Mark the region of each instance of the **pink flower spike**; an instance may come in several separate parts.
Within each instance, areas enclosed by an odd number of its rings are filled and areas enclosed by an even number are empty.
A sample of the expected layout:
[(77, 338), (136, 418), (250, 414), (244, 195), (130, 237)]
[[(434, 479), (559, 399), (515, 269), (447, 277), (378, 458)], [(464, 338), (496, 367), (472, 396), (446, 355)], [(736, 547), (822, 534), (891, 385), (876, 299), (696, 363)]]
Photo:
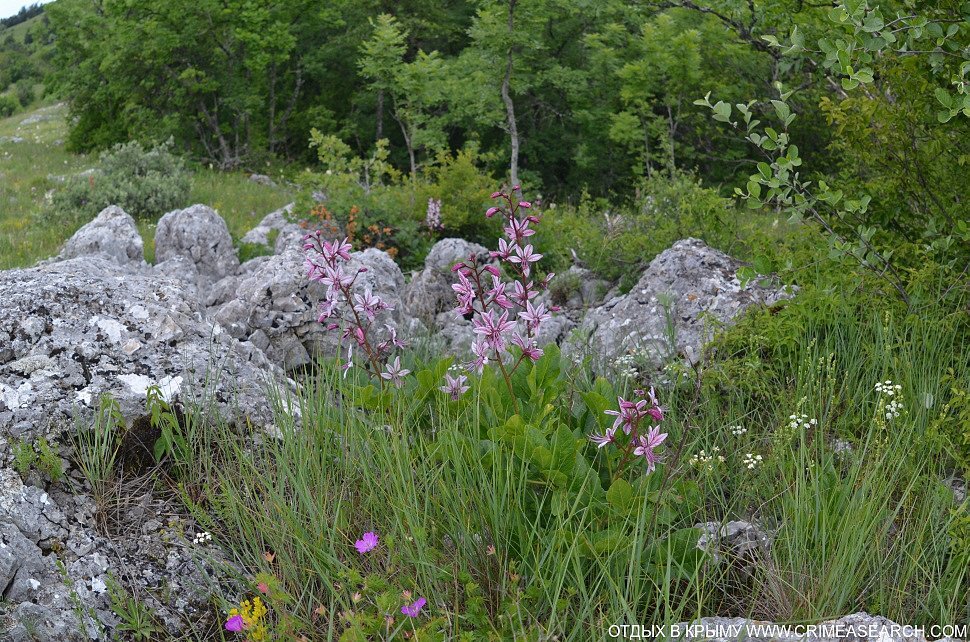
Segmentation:
[(360, 554), (364, 554), (372, 550), (378, 546), (379, 539), (376, 533), (372, 532), (367, 532), (362, 535), (361, 539), (357, 540), (354, 545), (357, 550)]
[(224, 627), (227, 631), (234, 632), (240, 632), (243, 630), (244, 624), (243, 618), (239, 615), (236, 615), (229, 618), (225, 623)]
[(413, 604), (402, 606), (401, 611), (405, 616), (413, 618), (418, 616), (420, 612), (426, 603), (426, 599), (422, 597), (416, 600)]

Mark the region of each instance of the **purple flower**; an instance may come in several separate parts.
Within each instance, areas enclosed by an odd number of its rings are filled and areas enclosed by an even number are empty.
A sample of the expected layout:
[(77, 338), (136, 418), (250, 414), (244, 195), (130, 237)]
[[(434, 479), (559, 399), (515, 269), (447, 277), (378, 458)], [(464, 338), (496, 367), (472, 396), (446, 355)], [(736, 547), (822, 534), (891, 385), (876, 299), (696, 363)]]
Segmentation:
[(365, 314), (369, 321), (373, 321), (376, 315), (383, 310), (392, 308), (383, 302), (380, 297), (372, 294), (371, 290), (367, 288), (363, 295), (359, 294), (353, 295), (356, 303), (352, 308), (356, 311)]
[[(500, 207), (490, 207), (486, 212), (486, 216), (487, 218), (491, 218), (497, 213), (500, 211)], [(494, 194), (493, 197), (494, 199)]]
[(240, 615), (236, 615), (229, 618), (225, 623), (224, 627), (227, 631), (234, 632), (241, 632), (244, 627), (244, 620)]
[(452, 284), (452, 288), (456, 295), (460, 306), (455, 310), (459, 317), (471, 312), (473, 303), (476, 296), (473, 285), (468, 279), (463, 272), (458, 272), (459, 283)]
[(503, 228), (507, 237), (513, 242), (517, 242), (527, 237), (535, 234), (535, 230), (529, 228), (530, 221), (527, 219), (516, 219), (514, 218), (509, 221), (509, 225)]
[(514, 244), (511, 244), (503, 238), (498, 241), (498, 250), (489, 252), (492, 258), (499, 258), (503, 260), (508, 260), (516, 247)]
[(602, 435), (594, 433), (589, 436), (589, 439), (596, 444), (598, 449), (615, 442), (615, 438), (616, 428), (611, 427)]
[(525, 285), (520, 281), (515, 281), (513, 285), (513, 293), (512, 297), (520, 306), (525, 307), (528, 301), (536, 296), (537, 292), (533, 288), (533, 284), (531, 281)]
[(470, 371), (474, 371), (481, 375), (485, 365), (489, 362), (490, 347), (485, 340), (478, 340), (473, 342), (471, 349), (476, 358), (472, 361), (466, 364), (466, 368)]
[(514, 329), (515, 323), (508, 320), (509, 315), (507, 310), (503, 311), (501, 315), (496, 319), (493, 311), (489, 310), (487, 314), (481, 315), (473, 321), (473, 332), (477, 334), (481, 334), (491, 348), (498, 350), (502, 350), (505, 345), (505, 340), (504, 335)]
[(400, 356), (394, 358), (395, 359), (393, 364), (387, 364), (385, 372), (381, 372), (381, 377), (386, 380), (391, 381), (397, 388), (401, 388), (403, 385), (403, 378), (411, 372), (410, 370), (402, 368), (400, 362)]
[(377, 547), (379, 539), (376, 533), (372, 532), (366, 532), (354, 544), (355, 547), (360, 554), (364, 554), (372, 550)]
[(464, 385), (467, 381), (467, 377), (464, 375), (460, 375), (456, 378), (446, 374), (445, 377), (445, 385), (440, 387), (439, 390), (450, 395), (452, 400), (456, 401), (466, 392), (470, 389), (468, 385)]
[(530, 244), (524, 247), (516, 246), (515, 251), (515, 256), (510, 256), (508, 261), (515, 263), (521, 264), (524, 275), (528, 276), (531, 269), (530, 264), (539, 261), (544, 255), (534, 252), (534, 247)]
[(524, 356), (534, 362), (538, 361), (543, 356), (543, 351), (537, 345), (535, 341), (525, 338), (518, 334), (516, 334), (512, 337), (511, 342), (521, 348)]
[(613, 426), (614, 430), (622, 426), (625, 433), (629, 435), (633, 428), (643, 416), (643, 412), (646, 406), (646, 401), (641, 400), (637, 402), (628, 401), (618, 397), (618, 402), (619, 410), (606, 410), (605, 414), (611, 415), (616, 417)]
[(420, 612), (426, 603), (426, 599), (422, 597), (416, 600), (413, 604), (402, 606), (401, 611), (405, 616), (413, 618), (418, 616)]
[(667, 437), (667, 433), (659, 433), (659, 427), (653, 427), (646, 436), (641, 436), (638, 438), (637, 445), (633, 452), (635, 456), (642, 456), (646, 459), (648, 466), (648, 472), (653, 472), (658, 458), (654, 450), (664, 442)]
[(493, 285), (492, 289), (488, 290), (487, 294), (491, 297), (491, 301), (498, 305), (504, 309), (510, 309), (514, 305), (505, 294), (506, 283), (502, 282), (498, 276), (493, 275), (492, 278)]
[(537, 332), (542, 322), (551, 318), (551, 314), (546, 311), (544, 304), (540, 303), (534, 307), (530, 300), (526, 304), (526, 310), (519, 313), (520, 318), (525, 320), (529, 329), (533, 332)]

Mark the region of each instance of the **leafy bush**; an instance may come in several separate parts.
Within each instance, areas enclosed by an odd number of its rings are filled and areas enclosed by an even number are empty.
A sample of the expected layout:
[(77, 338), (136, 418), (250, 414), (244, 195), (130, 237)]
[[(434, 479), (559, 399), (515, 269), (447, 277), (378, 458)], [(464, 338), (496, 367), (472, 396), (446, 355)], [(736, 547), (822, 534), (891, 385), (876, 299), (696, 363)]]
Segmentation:
[[(311, 143), (316, 149), (323, 171), (302, 177), (306, 193), (297, 203), (297, 218), (305, 221), (309, 227), (338, 225), (357, 247), (376, 247), (388, 251), (405, 270), (420, 267), (429, 249), (438, 238), (457, 236), (475, 241), (484, 241), (498, 232), (500, 227), (479, 214), (487, 204), (493, 180), (477, 166), (474, 150), (464, 150), (453, 154), (442, 152), (413, 179), (400, 173), (390, 165), (387, 140), (379, 140), (369, 158), (355, 157), (350, 148), (338, 138), (315, 131)], [(440, 226), (427, 224), (428, 200), (440, 201)], [(309, 197), (311, 193), (323, 194), (325, 200), (321, 205)]]
[(11, 116), (20, 108), (20, 104), (15, 96), (10, 94), (0, 95), (0, 118), (5, 118)]
[(102, 155), (97, 170), (85, 176), (76, 176), (69, 180), (66, 186), (54, 193), (50, 207), (56, 214), (78, 220), (87, 220), (109, 205), (118, 205), (137, 219), (154, 219), (167, 212), (188, 204), (190, 186), (189, 179), (182, 160), (171, 152), (172, 141), (147, 149), (138, 141), (118, 145)]
[(553, 231), (545, 236), (540, 247), (544, 254), (550, 258), (552, 270), (561, 272), (577, 259), (598, 275), (612, 281), (619, 281), (622, 288), (627, 289), (635, 283), (644, 267), (653, 257), (676, 241), (687, 236), (700, 237), (710, 245), (728, 248), (731, 243), (732, 226), (726, 224), (727, 219), (736, 215), (731, 202), (712, 189), (703, 187), (693, 175), (679, 172), (671, 176), (657, 174), (643, 182), (638, 199), (630, 206), (613, 209), (604, 201), (584, 196), (578, 207), (547, 207), (544, 215)]

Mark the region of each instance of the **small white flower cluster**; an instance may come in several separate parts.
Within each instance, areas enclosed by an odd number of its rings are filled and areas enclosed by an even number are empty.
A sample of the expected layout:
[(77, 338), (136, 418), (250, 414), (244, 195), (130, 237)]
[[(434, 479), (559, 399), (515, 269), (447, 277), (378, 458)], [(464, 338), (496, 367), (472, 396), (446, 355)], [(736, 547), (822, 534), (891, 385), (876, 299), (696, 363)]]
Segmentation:
[(899, 417), (903, 409), (903, 405), (901, 401), (897, 399), (892, 399), (885, 407), (885, 418), (888, 420), (892, 420)]
[(708, 472), (714, 471), (715, 462), (719, 464), (724, 463), (725, 457), (719, 454), (720, 450), (716, 445), (709, 455), (705, 450), (701, 450), (690, 458), (689, 462), (691, 466), (704, 469)]
[(633, 353), (628, 353), (618, 357), (615, 362), (617, 373), (620, 377), (631, 378), (635, 377), (638, 373), (635, 356)]
[(763, 459), (762, 455), (757, 455), (750, 453), (746, 453), (744, 457), (742, 462), (748, 470), (753, 470), (762, 463)]
[(194, 536), (193, 540), (193, 544), (198, 545), (203, 545), (211, 541), (211, 534), (207, 532), (200, 532)]
[(892, 397), (896, 396), (897, 394), (901, 393), (902, 386), (898, 384), (894, 384), (890, 379), (883, 382), (877, 382), (875, 386), (876, 392)]
[(735, 425), (737, 426), (730, 427), (731, 433), (736, 436), (740, 436), (746, 433), (747, 429), (739, 425)]
[(902, 386), (898, 384), (894, 384), (890, 379), (883, 382), (877, 382), (874, 389), (881, 395), (885, 395), (889, 399), (883, 408), (886, 421), (894, 420), (900, 416), (903, 410), (903, 402), (896, 397), (902, 392)]
[(798, 431), (800, 428), (809, 429), (817, 424), (817, 420), (813, 418), (810, 419), (807, 415), (803, 414), (792, 414), (789, 418), (789, 428), (793, 431)]

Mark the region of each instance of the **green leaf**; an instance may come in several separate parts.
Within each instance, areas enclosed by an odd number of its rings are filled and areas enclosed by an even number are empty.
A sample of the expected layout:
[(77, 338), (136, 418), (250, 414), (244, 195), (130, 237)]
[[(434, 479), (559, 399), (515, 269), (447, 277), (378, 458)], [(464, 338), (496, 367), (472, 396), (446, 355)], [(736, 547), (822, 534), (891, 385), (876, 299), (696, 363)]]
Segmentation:
[(607, 493), (606, 497), (609, 504), (621, 512), (627, 512), (632, 505), (634, 497), (634, 490), (631, 484), (623, 479), (618, 479), (612, 483)]

